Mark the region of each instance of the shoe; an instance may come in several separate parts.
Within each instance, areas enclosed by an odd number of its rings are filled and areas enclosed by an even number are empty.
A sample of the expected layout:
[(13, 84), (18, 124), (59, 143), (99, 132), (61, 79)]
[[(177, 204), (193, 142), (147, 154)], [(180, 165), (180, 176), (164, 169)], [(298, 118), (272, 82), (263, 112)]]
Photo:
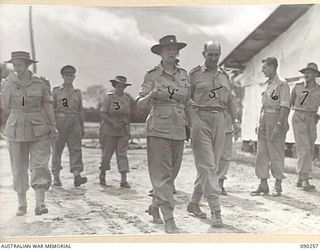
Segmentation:
[(151, 205), (149, 205), (148, 210), (146, 212), (153, 217), (153, 222), (156, 224), (163, 224), (163, 222), (160, 216), (159, 207), (154, 207)]
[(165, 232), (170, 234), (179, 233), (180, 233), (180, 229), (177, 227), (173, 218), (171, 218), (166, 221), (165, 222)]
[(82, 177), (79, 175), (78, 175), (74, 177), (74, 185), (75, 187), (79, 187), (81, 185), (86, 183), (87, 181), (87, 177)]
[(223, 184), (224, 186), (224, 179), (219, 179), (219, 186), (221, 190), (221, 194), (220, 192), (221, 195), (227, 196), (227, 192), (225, 190)]
[(131, 188), (130, 184), (126, 181), (125, 182), (121, 182), (120, 185), (120, 187), (126, 188), (130, 189)]
[(221, 211), (219, 211), (221, 210), (217, 211), (211, 214), (211, 225), (212, 227), (221, 228), (223, 227), (223, 224), (221, 216)]
[(19, 206), (17, 212), (16, 211), (16, 216), (22, 216), (26, 214), (27, 212), (27, 206)]
[(194, 214), (195, 216), (201, 219), (206, 219), (207, 217), (206, 213), (202, 212), (199, 205), (194, 203), (189, 203), (187, 207), (187, 212)]
[(54, 178), (53, 181), (53, 186), (60, 187), (62, 186), (62, 182), (61, 181), (59, 178)]
[(224, 187), (221, 187), (221, 195), (226, 196), (227, 196), (227, 192), (225, 191)]
[(302, 183), (302, 187), (304, 191), (310, 191), (315, 190), (315, 186), (310, 184), (308, 178), (306, 181), (305, 179)]
[(99, 178), (100, 185), (105, 186), (106, 186), (106, 184), (105, 175), (104, 175), (100, 173)]
[(268, 186), (264, 186), (260, 184), (259, 185), (259, 186), (257, 190), (251, 192), (250, 195), (253, 196), (258, 196), (262, 193), (266, 195), (269, 194), (269, 188)]
[(276, 184), (272, 193), (272, 197), (277, 197), (281, 196), (282, 190), (281, 184), (280, 186), (277, 185)]
[(298, 180), (296, 184), (297, 187), (302, 188), (302, 180)]
[(49, 213), (48, 212), (48, 207), (47, 209), (43, 203), (42, 205), (39, 205), (41, 206), (35, 208), (35, 215), (40, 215)]

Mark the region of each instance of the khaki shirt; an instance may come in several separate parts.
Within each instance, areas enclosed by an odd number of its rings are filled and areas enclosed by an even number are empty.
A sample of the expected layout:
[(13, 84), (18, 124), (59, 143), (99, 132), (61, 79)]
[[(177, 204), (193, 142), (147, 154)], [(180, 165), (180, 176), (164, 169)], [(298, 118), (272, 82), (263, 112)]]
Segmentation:
[(146, 73), (138, 98), (144, 97), (150, 93), (153, 89), (157, 88), (158, 90), (157, 95), (153, 98), (149, 115), (147, 119), (147, 136), (152, 136), (176, 140), (186, 140), (186, 135), (185, 126), (188, 122), (186, 115), (185, 109), (190, 99), (190, 86), (187, 71), (177, 66), (175, 74), (171, 74), (165, 71), (161, 63)]
[[(102, 120), (101, 129), (100, 131), (101, 135), (114, 136), (124, 136), (130, 134), (130, 126), (131, 104), (131, 99), (128, 94), (125, 93), (120, 96), (113, 91), (105, 94), (100, 111), (108, 116), (108, 120)], [(108, 121), (109, 119), (113, 120), (121, 124), (122, 126), (118, 128), (114, 128), (110, 122)]]
[(60, 85), (62, 86), (54, 87), (52, 92), (53, 100), (53, 104), (54, 110), (57, 116), (57, 113), (70, 114), (75, 114), (77, 115), (83, 110), (82, 101), (81, 91), (78, 89), (70, 88), (66, 88), (65, 89), (63, 85)]
[(270, 111), (271, 112), (272, 112), (281, 108), (279, 107), (285, 107), (290, 108), (290, 89), (288, 83), (284, 80), (280, 79), (276, 74), (275, 78), (270, 81), (268, 80), (266, 83), (266, 89), (262, 94), (262, 102), (263, 110), (266, 112)]
[(47, 88), (46, 84), (42, 79), (28, 71), (26, 72), (27, 76), (23, 79), (19, 79), (15, 73), (9, 77), (2, 92), (4, 100), (4, 105), (9, 114), (4, 132), (5, 136), (11, 141), (35, 141), (44, 139), (49, 137), (50, 129), (47, 117), (43, 108), (43, 103), (52, 103), (52, 98), (50, 94), (50, 90)]
[(317, 85), (312, 88), (307, 88), (306, 84), (302, 82), (296, 84), (292, 91), (291, 98), (291, 104), (293, 105), (293, 109), (296, 110), (312, 112), (317, 112), (320, 105), (320, 86), (318, 85)]
[(231, 90), (231, 87), (229, 79), (227, 75), (223, 70), (219, 68), (215, 73), (208, 71), (206, 65), (196, 67), (190, 71), (191, 95), (191, 100), (192, 98), (194, 108), (207, 108), (205, 109), (215, 108), (224, 110), (228, 110), (231, 115), (235, 120), (237, 110), (235, 97)]

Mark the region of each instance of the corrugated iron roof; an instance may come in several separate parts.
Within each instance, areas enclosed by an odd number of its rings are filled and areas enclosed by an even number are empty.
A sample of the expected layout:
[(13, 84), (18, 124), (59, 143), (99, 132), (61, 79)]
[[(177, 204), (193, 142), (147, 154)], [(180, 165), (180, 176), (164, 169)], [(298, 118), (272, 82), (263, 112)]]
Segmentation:
[(313, 4), (293, 4), (291, 5), (281, 5), (261, 24), (250, 34), (227, 56), (221, 61), (220, 65), (230, 68), (243, 68), (245, 63), (247, 63), (252, 57), (258, 53), (265, 47), (269, 44), (290, 27), (293, 23), (307, 11)]

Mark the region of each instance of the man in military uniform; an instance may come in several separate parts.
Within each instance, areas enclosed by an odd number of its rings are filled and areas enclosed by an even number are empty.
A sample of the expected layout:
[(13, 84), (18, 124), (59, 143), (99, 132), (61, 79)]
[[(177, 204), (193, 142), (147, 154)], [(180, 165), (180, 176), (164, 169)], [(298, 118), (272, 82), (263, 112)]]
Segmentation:
[(29, 53), (24, 51), (14, 51), (8, 63), (12, 63), (14, 68), (15, 73), (9, 76), (2, 93), (3, 102), (5, 111), (9, 113), (4, 133), (7, 139), (10, 156), (13, 178), (13, 189), (17, 192), (19, 205), (16, 215), (21, 216), (27, 213), (27, 203), (26, 194), (29, 187), (29, 176), (28, 169), (30, 165), (31, 177), (31, 185), (35, 192), (36, 198), (35, 215), (41, 215), (49, 212), (45, 205), (45, 194), (51, 184), (51, 176), (48, 164), (51, 152), (50, 143), (50, 133), (52, 139), (56, 140), (58, 136), (52, 104), (52, 98), (48, 89), (44, 81), (39, 77), (33, 74), (28, 68), (32, 63), (37, 63), (37, 61), (31, 59)]
[(203, 65), (196, 67), (190, 71), (191, 94), (191, 98), (193, 102), (191, 139), (195, 162), (197, 170), (197, 176), (194, 185), (194, 190), (191, 196), (187, 211), (200, 218), (206, 218), (206, 214), (201, 211), (199, 205), (202, 195), (207, 199), (212, 215), (212, 227), (222, 227), (221, 211), (220, 207), (219, 198), (221, 191), (218, 184), (217, 168), (222, 153), (222, 149), (221, 145), (224, 145), (225, 133), (225, 121), (224, 114), (226, 109), (229, 108), (234, 126), (237, 131), (239, 127), (236, 115), (236, 109), (235, 98), (230, 89), (230, 83), (227, 75), (223, 70), (218, 67), (218, 64), (221, 53), (221, 45), (216, 42), (209, 41), (205, 43), (203, 54), (205, 60)]
[(315, 141), (317, 137), (316, 126), (319, 119), (317, 112), (320, 105), (320, 88), (316, 81), (316, 77), (320, 76), (317, 64), (313, 63), (309, 63), (306, 68), (301, 69), (300, 72), (305, 76), (305, 82), (297, 83), (295, 87), (293, 88), (291, 96), (291, 104), (295, 111), (292, 119), (295, 141), (297, 157), (297, 166), (298, 178), (297, 187), (302, 187), (306, 191), (310, 191), (315, 189), (315, 186), (309, 183), (310, 175), (312, 171), (312, 163), (315, 147)]
[(52, 92), (53, 98), (53, 103), (59, 134), (59, 139), (55, 144), (53, 148), (52, 163), (52, 172), (54, 179), (53, 186), (62, 186), (60, 178), (60, 172), (62, 168), (61, 162), (61, 158), (66, 142), (69, 151), (70, 165), (70, 172), (72, 172), (74, 176), (74, 186), (77, 187), (87, 182), (87, 178), (80, 175), (83, 170), (81, 139), (84, 135), (84, 117), (82, 103), (81, 90), (73, 88), (73, 83), (75, 78), (76, 68), (70, 65), (65, 65), (60, 71), (61, 74), (64, 81), (62, 85), (57, 87), (54, 87)]
[(100, 166), (100, 172), (99, 179), (101, 185), (106, 186), (106, 179), (105, 181), (106, 170), (110, 170), (110, 161), (115, 150), (116, 152), (118, 170), (121, 175), (120, 187), (126, 188), (130, 188), (130, 185), (127, 180), (127, 174), (129, 171), (129, 164), (127, 154), (127, 150), (129, 145), (130, 133), (130, 119), (132, 98), (126, 93), (124, 91), (126, 87), (131, 86), (131, 84), (127, 83), (127, 78), (123, 76), (116, 76), (116, 78), (109, 81), (116, 90), (106, 93), (100, 109), (102, 121), (100, 131), (100, 139), (102, 147), (102, 160)]
[(173, 214), (174, 206), (174, 179), (177, 175), (181, 165), (184, 146), (184, 141), (186, 139), (186, 126), (190, 126), (190, 119), (187, 106), (188, 101), (190, 97), (189, 91), (190, 87), (187, 72), (176, 64), (176, 58), (180, 50), (186, 46), (186, 43), (178, 42), (174, 35), (167, 35), (159, 40), (159, 44), (152, 46), (151, 51), (155, 54), (161, 56), (161, 60), (160, 64), (147, 72), (137, 99), (138, 108), (142, 108), (150, 111), (147, 120), (147, 147), (148, 165), (149, 173), (153, 189), (153, 201), (148, 210), (149, 214), (153, 216), (153, 221), (158, 224), (163, 223), (159, 211), (159, 206), (165, 222), (165, 231), (168, 233), (177, 233), (179, 230), (175, 223)]
[(255, 191), (251, 192), (252, 196), (269, 193), (269, 189), (267, 180), (269, 177), (269, 169), (276, 180), (272, 196), (280, 196), (282, 192), (281, 182), (285, 178), (284, 173), (285, 141), (285, 137), (289, 127), (287, 120), (290, 109), (290, 90), (287, 82), (279, 78), (277, 74), (278, 60), (272, 56), (262, 61), (263, 63), (262, 71), (268, 79), (266, 82), (266, 89), (262, 94), (262, 106), (260, 116), (260, 121), (258, 129), (258, 145), (255, 166), (255, 172), (260, 181), (259, 187)]

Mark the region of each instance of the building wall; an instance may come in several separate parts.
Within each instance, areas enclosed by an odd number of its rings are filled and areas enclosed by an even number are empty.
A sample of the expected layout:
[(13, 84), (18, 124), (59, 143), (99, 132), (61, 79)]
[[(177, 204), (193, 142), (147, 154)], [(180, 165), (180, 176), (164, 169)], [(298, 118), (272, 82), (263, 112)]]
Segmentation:
[[(242, 140), (256, 140), (257, 136), (255, 133), (255, 129), (259, 122), (259, 118), (261, 106), (261, 94), (264, 89), (264, 83), (266, 80), (261, 71), (262, 64), (261, 60), (270, 56), (275, 56), (279, 62), (279, 66), (278, 71), (281, 78), (290, 78), (300, 76), (299, 70), (307, 65), (308, 62), (316, 62), (320, 66), (320, 33), (319, 29), (320, 19), (320, 5), (314, 5), (302, 16), (286, 31), (275, 40), (256, 55), (248, 62), (241, 81), (245, 88), (245, 95), (243, 103), (242, 132)], [(290, 129), (287, 135), (287, 142), (294, 142), (291, 121), (292, 111), (289, 118)], [(320, 145), (320, 136), (316, 143)], [(291, 90), (294, 85), (294, 83), (290, 83)], [(318, 125), (318, 135), (320, 135), (320, 128)]]

